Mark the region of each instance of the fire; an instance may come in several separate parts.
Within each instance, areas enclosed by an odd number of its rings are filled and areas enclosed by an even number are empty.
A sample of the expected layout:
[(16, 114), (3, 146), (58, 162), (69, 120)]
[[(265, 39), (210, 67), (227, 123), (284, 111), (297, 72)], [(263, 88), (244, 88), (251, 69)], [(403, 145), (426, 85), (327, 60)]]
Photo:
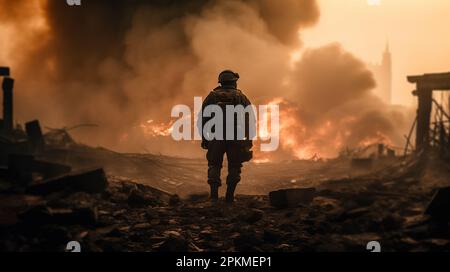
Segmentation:
[(144, 123), (140, 124), (139, 128), (140, 127), (145, 135), (153, 137), (159, 137), (157, 136), (165, 137), (170, 136), (172, 132), (172, 127), (173, 123), (172, 121), (164, 123), (155, 123), (152, 119), (148, 120)]
[[(324, 120), (315, 125), (305, 124), (299, 107), (283, 98), (278, 97), (264, 103), (267, 105), (279, 105), (280, 145), (279, 150), (272, 152), (263, 152), (259, 149), (261, 142), (270, 141), (271, 130), (270, 113), (264, 115), (258, 116), (257, 130), (258, 136), (254, 141), (254, 157), (253, 162), (259, 164), (268, 163), (279, 159), (284, 160), (289, 159), (312, 160), (317, 161), (324, 158), (329, 158), (336, 157), (343, 150), (347, 148), (361, 148), (381, 143), (387, 146), (393, 146), (388, 136), (379, 131), (368, 135), (359, 140), (357, 134), (354, 130), (357, 123), (358, 118), (354, 116), (345, 116), (332, 120)], [(145, 136), (154, 138), (159, 137), (170, 137), (173, 129), (174, 120), (166, 122), (157, 122), (150, 118), (138, 127)]]

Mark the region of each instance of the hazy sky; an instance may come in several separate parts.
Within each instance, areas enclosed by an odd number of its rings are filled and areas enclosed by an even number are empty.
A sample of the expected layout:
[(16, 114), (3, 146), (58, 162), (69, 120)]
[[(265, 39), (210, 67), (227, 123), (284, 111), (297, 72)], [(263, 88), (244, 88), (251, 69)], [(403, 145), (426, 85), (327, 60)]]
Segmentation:
[[(414, 86), (406, 82), (406, 75), (434, 72), (446, 72), (450, 70), (450, 0), (318, 0), (321, 8), (321, 18), (319, 23), (314, 27), (303, 32), (303, 38), (306, 47), (314, 47), (336, 41), (344, 45), (346, 49), (368, 62), (379, 62), (387, 40), (389, 41), (393, 57), (393, 103), (411, 105), (415, 100), (411, 95)], [(369, 2), (376, 3), (370, 6)]]

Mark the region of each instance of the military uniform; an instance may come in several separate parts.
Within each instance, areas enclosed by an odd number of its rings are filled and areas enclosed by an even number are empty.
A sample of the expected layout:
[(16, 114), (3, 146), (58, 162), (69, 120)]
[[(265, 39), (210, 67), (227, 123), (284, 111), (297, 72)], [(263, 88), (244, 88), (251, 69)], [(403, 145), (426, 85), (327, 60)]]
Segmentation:
[[(233, 86), (219, 86), (210, 93), (203, 102), (202, 109), (209, 105), (219, 105), (223, 113), (223, 140), (207, 140), (203, 134), (202, 147), (208, 150), (206, 157), (208, 161), (208, 183), (211, 187), (212, 193), (212, 199), (217, 198), (214, 194), (214, 190), (221, 186), (221, 171), (225, 154), (227, 155), (228, 169), (228, 175), (226, 180), (227, 186), (227, 193), (226, 197), (227, 201), (232, 202), (234, 198), (234, 189), (241, 179), (241, 170), (243, 163), (250, 160), (252, 156), (251, 147), (252, 149), (252, 141), (249, 137), (250, 126), (255, 125), (250, 123), (250, 120), (254, 120), (247, 115), (244, 122), (245, 128), (245, 139), (237, 140), (237, 121), (235, 115), (234, 128), (235, 135), (234, 140), (226, 140), (226, 124), (231, 120), (226, 120), (225, 109), (227, 105), (242, 105), (244, 108), (252, 104), (242, 92)], [(204, 124), (213, 117), (202, 117), (201, 129)]]

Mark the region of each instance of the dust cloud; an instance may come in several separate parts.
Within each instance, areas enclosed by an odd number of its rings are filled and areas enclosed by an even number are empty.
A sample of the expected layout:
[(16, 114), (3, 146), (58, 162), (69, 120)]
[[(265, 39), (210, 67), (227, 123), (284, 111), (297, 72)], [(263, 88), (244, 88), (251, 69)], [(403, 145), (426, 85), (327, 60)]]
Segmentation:
[[(372, 94), (371, 90), (376, 84), (362, 62), (336, 44), (314, 49), (305, 49), (301, 42), (301, 30), (314, 25), (319, 20), (320, 14), (316, 0), (203, 0), (193, 1), (95, 0), (83, 1), (81, 7), (68, 7), (64, 1), (48, 0), (22, 0), (12, 1), (0, 0), (0, 35), (2, 39), (0, 46), (0, 65), (10, 65), (16, 81), (16, 118), (21, 122), (37, 118), (47, 127), (65, 127), (83, 123), (98, 124), (99, 128), (83, 128), (72, 132), (78, 141), (129, 152), (153, 152), (188, 157), (202, 155), (197, 143), (178, 143), (175, 151), (171, 137), (155, 137), (144, 134), (147, 124), (158, 124), (169, 120), (171, 107), (180, 103), (192, 105), (194, 96), (205, 96), (216, 84), (217, 74), (224, 69), (234, 69), (241, 74), (240, 86), (254, 103), (265, 103), (277, 97), (285, 99), (284, 106), (289, 115), (285, 119), (295, 125), (282, 127), (281, 154), (302, 158), (317, 153), (323, 156), (333, 156), (344, 146), (354, 146), (378, 137), (396, 144), (401, 140), (402, 127), (408, 123), (405, 110), (385, 105)], [(302, 58), (292, 66), (292, 51), (304, 48)]]

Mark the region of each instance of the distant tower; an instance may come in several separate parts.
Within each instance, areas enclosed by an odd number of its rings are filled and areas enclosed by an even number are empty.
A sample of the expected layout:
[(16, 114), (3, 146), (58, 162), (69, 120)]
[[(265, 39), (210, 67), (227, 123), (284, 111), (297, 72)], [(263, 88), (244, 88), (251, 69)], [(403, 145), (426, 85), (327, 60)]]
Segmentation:
[(392, 58), (389, 46), (389, 42), (386, 45), (385, 51), (384, 51), (382, 60), (381, 69), (383, 79), (380, 85), (383, 99), (388, 103), (391, 103), (392, 95)]
[(383, 52), (381, 64), (368, 64), (369, 69), (371, 70), (374, 76), (377, 86), (375, 90), (375, 94), (379, 96), (383, 101), (389, 104), (391, 103), (392, 93), (392, 57), (389, 46), (389, 43), (387, 43), (384, 52)]

